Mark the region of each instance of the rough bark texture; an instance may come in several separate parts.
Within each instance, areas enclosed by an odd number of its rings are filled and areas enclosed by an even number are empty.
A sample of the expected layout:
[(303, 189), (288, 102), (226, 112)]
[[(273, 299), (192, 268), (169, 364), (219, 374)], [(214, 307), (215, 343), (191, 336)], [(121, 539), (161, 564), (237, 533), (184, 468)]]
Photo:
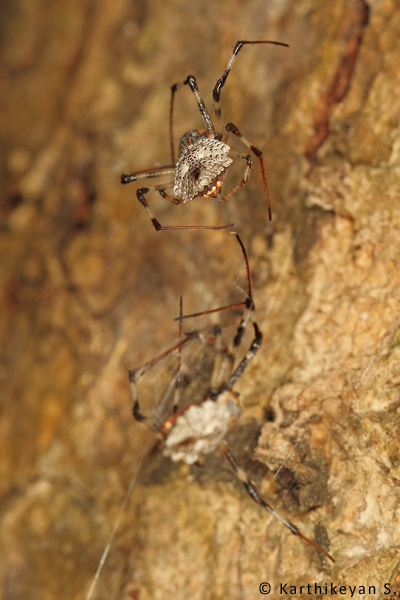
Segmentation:
[[(279, 598), (279, 583), (297, 586), (296, 597), (321, 597), (298, 586), (317, 583), (339, 585), (358, 586), (353, 598), (385, 598), (383, 583), (398, 584), (400, 531), (400, 400), (399, 396), (400, 330), (400, 166), (400, 6), (393, 0), (315, 2), (311, 0), (187, 1), (70, 0), (60, 1), (20, 0), (1, 4), (2, 133), (1, 296), (0, 599), (84, 599), (133, 474), (140, 472), (93, 598), (203, 600), (260, 598), (259, 583), (270, 582), (270, 598)], [(222, 224), (234, 219), (248, 249), (264, 346), (239, 384), (244, 410), (242, 424), (229, 435), (234, 452), (274, 506), (279, 505), (310, 538), (316, 533), (336, 559), (334, 567), (250, 502), (217, 452), (200, 472), (160, 459), (152, 433), (132, 419), (126, 369), (146, 360), (175, 339), (179, 295), (184, 293), (187, 312), (218, 305), (236, 281), (237, 249), (228, 232), (155, 232), (136, 198), (134, 185), (121, 187), (119, 174), (169, 163), (168, 107), (171, 84), (194, 74), (206, 103), (211, 107), (211, 89), (227, 64), (231, 47), (238, 39), (276, 39), (290, 44), (290, 49), (266, 46), (244, 47), (222, 92), (223, 121), (232, 121), (264, 153), (274, 217), (269, 225), (257, 160), (248, 185), (222, 207), (214, 200), (198, 200), (175, 208), (152, 194), (148, 199), (162, 224)], [(192, 96), (186, 88), (177, 97), (176, 135), (201, 124)], [(233, 181), (240, 181), (243, 165), (232, 168)]]

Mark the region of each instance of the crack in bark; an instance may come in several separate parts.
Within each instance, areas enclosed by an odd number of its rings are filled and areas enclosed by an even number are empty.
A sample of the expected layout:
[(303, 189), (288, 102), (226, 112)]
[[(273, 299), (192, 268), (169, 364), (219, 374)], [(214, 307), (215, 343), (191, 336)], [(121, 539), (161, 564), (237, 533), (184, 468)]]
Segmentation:
[(305, 147), (305, 156), (311, 164), (314, 160), (318, 150), (328, 136), (329, 132), (329, 119), (331, 107), (343, 100), (347, 93), (349, 88), (365, 27), (367, 26), (369, 18), (369, 8), (365, 0), (355, 0), (353, 6), (353, 10), (344, 34), (345, 46), (332, 80), (327, 89), (320, 98), (316, 106), (314, 113), (314, 128), (315, 132), (308, 140)]

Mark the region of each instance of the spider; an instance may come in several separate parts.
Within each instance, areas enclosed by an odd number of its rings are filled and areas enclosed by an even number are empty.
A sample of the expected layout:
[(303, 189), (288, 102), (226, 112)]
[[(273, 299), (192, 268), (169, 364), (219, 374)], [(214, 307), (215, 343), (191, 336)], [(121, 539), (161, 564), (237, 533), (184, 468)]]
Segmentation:
[[(268, 208), (269, 220), (273, 219), (267, 186), (262, 152), (248, 141), (233, 123), (228, 122), (223, 133), (221, 127), (221, 118), (220, 95), (236, 57), (245, 44), (271, 44), (288, 47), (288, 44), (274, 41), (241, 41), (237, 42), (224, 74), (216, 83), (213, 92), (215, 116), (214, 123), (199, 93), (195, 77), (190, 74), (185, 81), (174, 84), (171, 88), (170, 117), (170, 139), (172, 164), (166, 166), (129, 174), (121, 174), (121, 183), (125, 184), (142, 179), (147, 179), (171, 175), (171, 179), (163, 184), (139, 188), (136, 193), (138, 200), (146, 209), (156, 231), (183, 229), (222, 229), (234, 226), (234, 222), (224, 226), (162, 226), (155, 217), (147, 202), (145, 195), (150, 192), (158, 191), (161, 196), (176, 205), (187, 202), (198, 197), (219, 197), (229, 167), (235, 158), (245, 159), (246, 164), (242, 181), (220, 199), (221, 204), (247, 183), (252, 166), (252, 158), (250, 153), (244, 154), (234, 152), (227, 143), (229, 132), (238, 137), (255, 157), (259, 158), (265, 196)], [(179, 156), (176, 162), (173, 139), (173, 106), (176, 92), (185, 85), (189, 86), (197, 101), (199, 110), (205, 125), (205, 130), (189, 130), (181, 138), (179, 148)], [(172, 188), (172, 196), (165, 191)]]
[[(179, 329), (180, 337), (178, 342), (167, 350), (139, 367), (129, 371), (133, 400), (133, 415), (136, 420), (148, 423), (159, 435), (163, 444), (161, 453), (175, 461), (183, 461), (190, 465), (201, 466), (202, 458), (219, 447), (233, 468), (234, 472), (253, 500), (286, 526), (290, 531), (324, 554), (334, 563), (333, 558), (315, 542), (306, 537), (297, 526), (291, 523), (265, 501), (233, 455), (225, 439), (227, 433), (239, 419), (241, 408), (238, 394), (232, 389), (262, 344), (262, 335), (255, 317), (255, 307), (252, 294), (249, 265), (245, 248), (239, 236), (235, 234), (245, 260), (247, 283), (246, 299), (242, 302), (190, 315), (183, 315), (182, 298), (180, 306)], [(194, 331), (182, 334), (182, 320), (244, 306), (244, 310), (232, 341), (229, 346), (223, 344), (221, 327), (215, 326), (207, 331)], [(151, 418), (141, 412), (142, 397), (139, 393), (140, 380), (155, 367), (157, 372), (152, 374), (153, 390), (147, 390), (148, 396), (157, 395), (159, 400)], [(249, 322), (253, 325), (254, 334), (250, 347), (241, 358), (236, 358)], [(190, 375), (197, 367), (200, 377), (190, 379)], [(211, 374), (211, 379), (204, 378), (204, 365)], [(165, 362), (171, 359), (174, 365), (165, 368)], [(164, 368), (164, 376), (160, 374), (160, 368)], [(188, 361), (183, 356), (184, 352), (188, 354)], [(165, 375), (166, 386), (161, 383)]]

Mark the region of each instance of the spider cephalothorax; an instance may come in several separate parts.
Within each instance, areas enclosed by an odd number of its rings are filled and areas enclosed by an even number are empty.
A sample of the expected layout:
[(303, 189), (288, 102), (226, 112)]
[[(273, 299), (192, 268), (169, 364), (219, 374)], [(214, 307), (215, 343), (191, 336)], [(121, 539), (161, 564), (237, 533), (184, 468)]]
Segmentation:
[[(167, 166), (121, 176), (121, 183), (125, 184), (142, 179), (154, 178), (169, 175), (170, 179), (164, 183), (150, 187), (143, 187), (137, 190), (137, 198), (146, 209), (156, 230), (187, 229), (222, 229), (235, 225), (215, 226), (162, 226), (155, 217), (144, 196), (151, 191), (158, 191), (162, 197), (174, 204), (181, 204), (198, 197), (217, 197), (221, 194), (223, 181), (234, 158), (245, 160), (246, 164), (242, 180), (219, 200), (223, 203), (233, 194), (246, 184), (252, 167), (252, 154), (259, 160), (263, 182), (264, 192), (268, 207), (269, 219), (271, 220), (271, 208), (266, 181), (262, 152), (248, 141), (233, 123), (227, 123), (222, 131), (221, 124), (220, 94), (237, 55), (245, 44), (273, 44), (283, 46), (288, 44), (271, 41), (238, 41), (225, 71), (214, 87), (213, 98), (215, 105), (215, 116), (213, 121), (199, 93), (196, 78), (190, 74), (185, 81), (174, 84), (171, 88), (170, 123), (170, 137), (172, 164)], [(191, 129), (183, 135), (180, 141), (178, 161), (175, 161), (175, 155), (173, 137), (173, 109), (175, 94), (183, 85), (188, 85), (196, 98), (202, 118), (206, 126), (206, 130), (202, 131)], [(227, 142), (230, 132), (238, 137), (251, 153), (244, 154), (233, 152)], [(172, 196), (165, 191), (172, 188)]]

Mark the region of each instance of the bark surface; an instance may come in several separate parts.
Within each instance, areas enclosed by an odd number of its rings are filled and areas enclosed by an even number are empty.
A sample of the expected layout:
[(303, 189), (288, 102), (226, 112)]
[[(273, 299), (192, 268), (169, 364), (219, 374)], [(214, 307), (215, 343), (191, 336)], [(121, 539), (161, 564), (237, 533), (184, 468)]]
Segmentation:
[[(0, 587), (0, 599), (84, 600), (133, 476), (138, 475), (93, 597), (99, 599), (251, 600), (260, 597), (259, 584), (269, 581), (272, 599), (281, 598), (279, 585), (296, 586), (295, 598), (320, 598), (319, 584), (325, 597), (336, 597), (329, 584), (357, 587), (352, 598), (394, 598), (399, 579), (400, 512), (400, 376), (400, 163), (400, 7), (394, 0), (316, 2), (312, 0), (169, 2), (19, 0), (1, 5), (1, 96), (2, 165), (0, 250), (1, 254)], [(223, 73), (236, 40), (276, 39), (291, 47), (247, 46), (242, 50), (221, 93), (222, 123), (232, 122), (263, 153), (274, 217), (269, 224), (257, 158), (247, 185), (221, 207), (215, 199), (198, 199), (177, 208), (152, 193), (147, 198), (161, 224), (225, 224), (233, 220), (249, 252), (259, 324), (264, 334), (264, 345), (238, 384), (244, 416), (229, 438), (232, 449), (269, 502), (278, 507), (310, 537), (317, 536), (337, 561), (331, 565), (251, 502), (217, 451), (201, 471), (161, 460), (153, 433), (132, 419), (127, 369), (142, 363), (176, 340), (179, 297), (183, 293), (187, 313), (221, 305), (233, 289), (242, 260), (230, 231), (156, 232), (136, 197), (135, 184), (120, 186), (119, 174), (170, 164), (168, 130), (170, 86), (192, 73), (211, 112), (213, 85)], [(187, 85), (176, 96), (175, 148), (183, 132), (204, 127)], [(224, 189), (241, 181), (245, 163), (231, 167)], [(231, 147), (247, 153), (236, 138)], [(385, 594), (384, 584), (392, 582), (392, 595)]]

